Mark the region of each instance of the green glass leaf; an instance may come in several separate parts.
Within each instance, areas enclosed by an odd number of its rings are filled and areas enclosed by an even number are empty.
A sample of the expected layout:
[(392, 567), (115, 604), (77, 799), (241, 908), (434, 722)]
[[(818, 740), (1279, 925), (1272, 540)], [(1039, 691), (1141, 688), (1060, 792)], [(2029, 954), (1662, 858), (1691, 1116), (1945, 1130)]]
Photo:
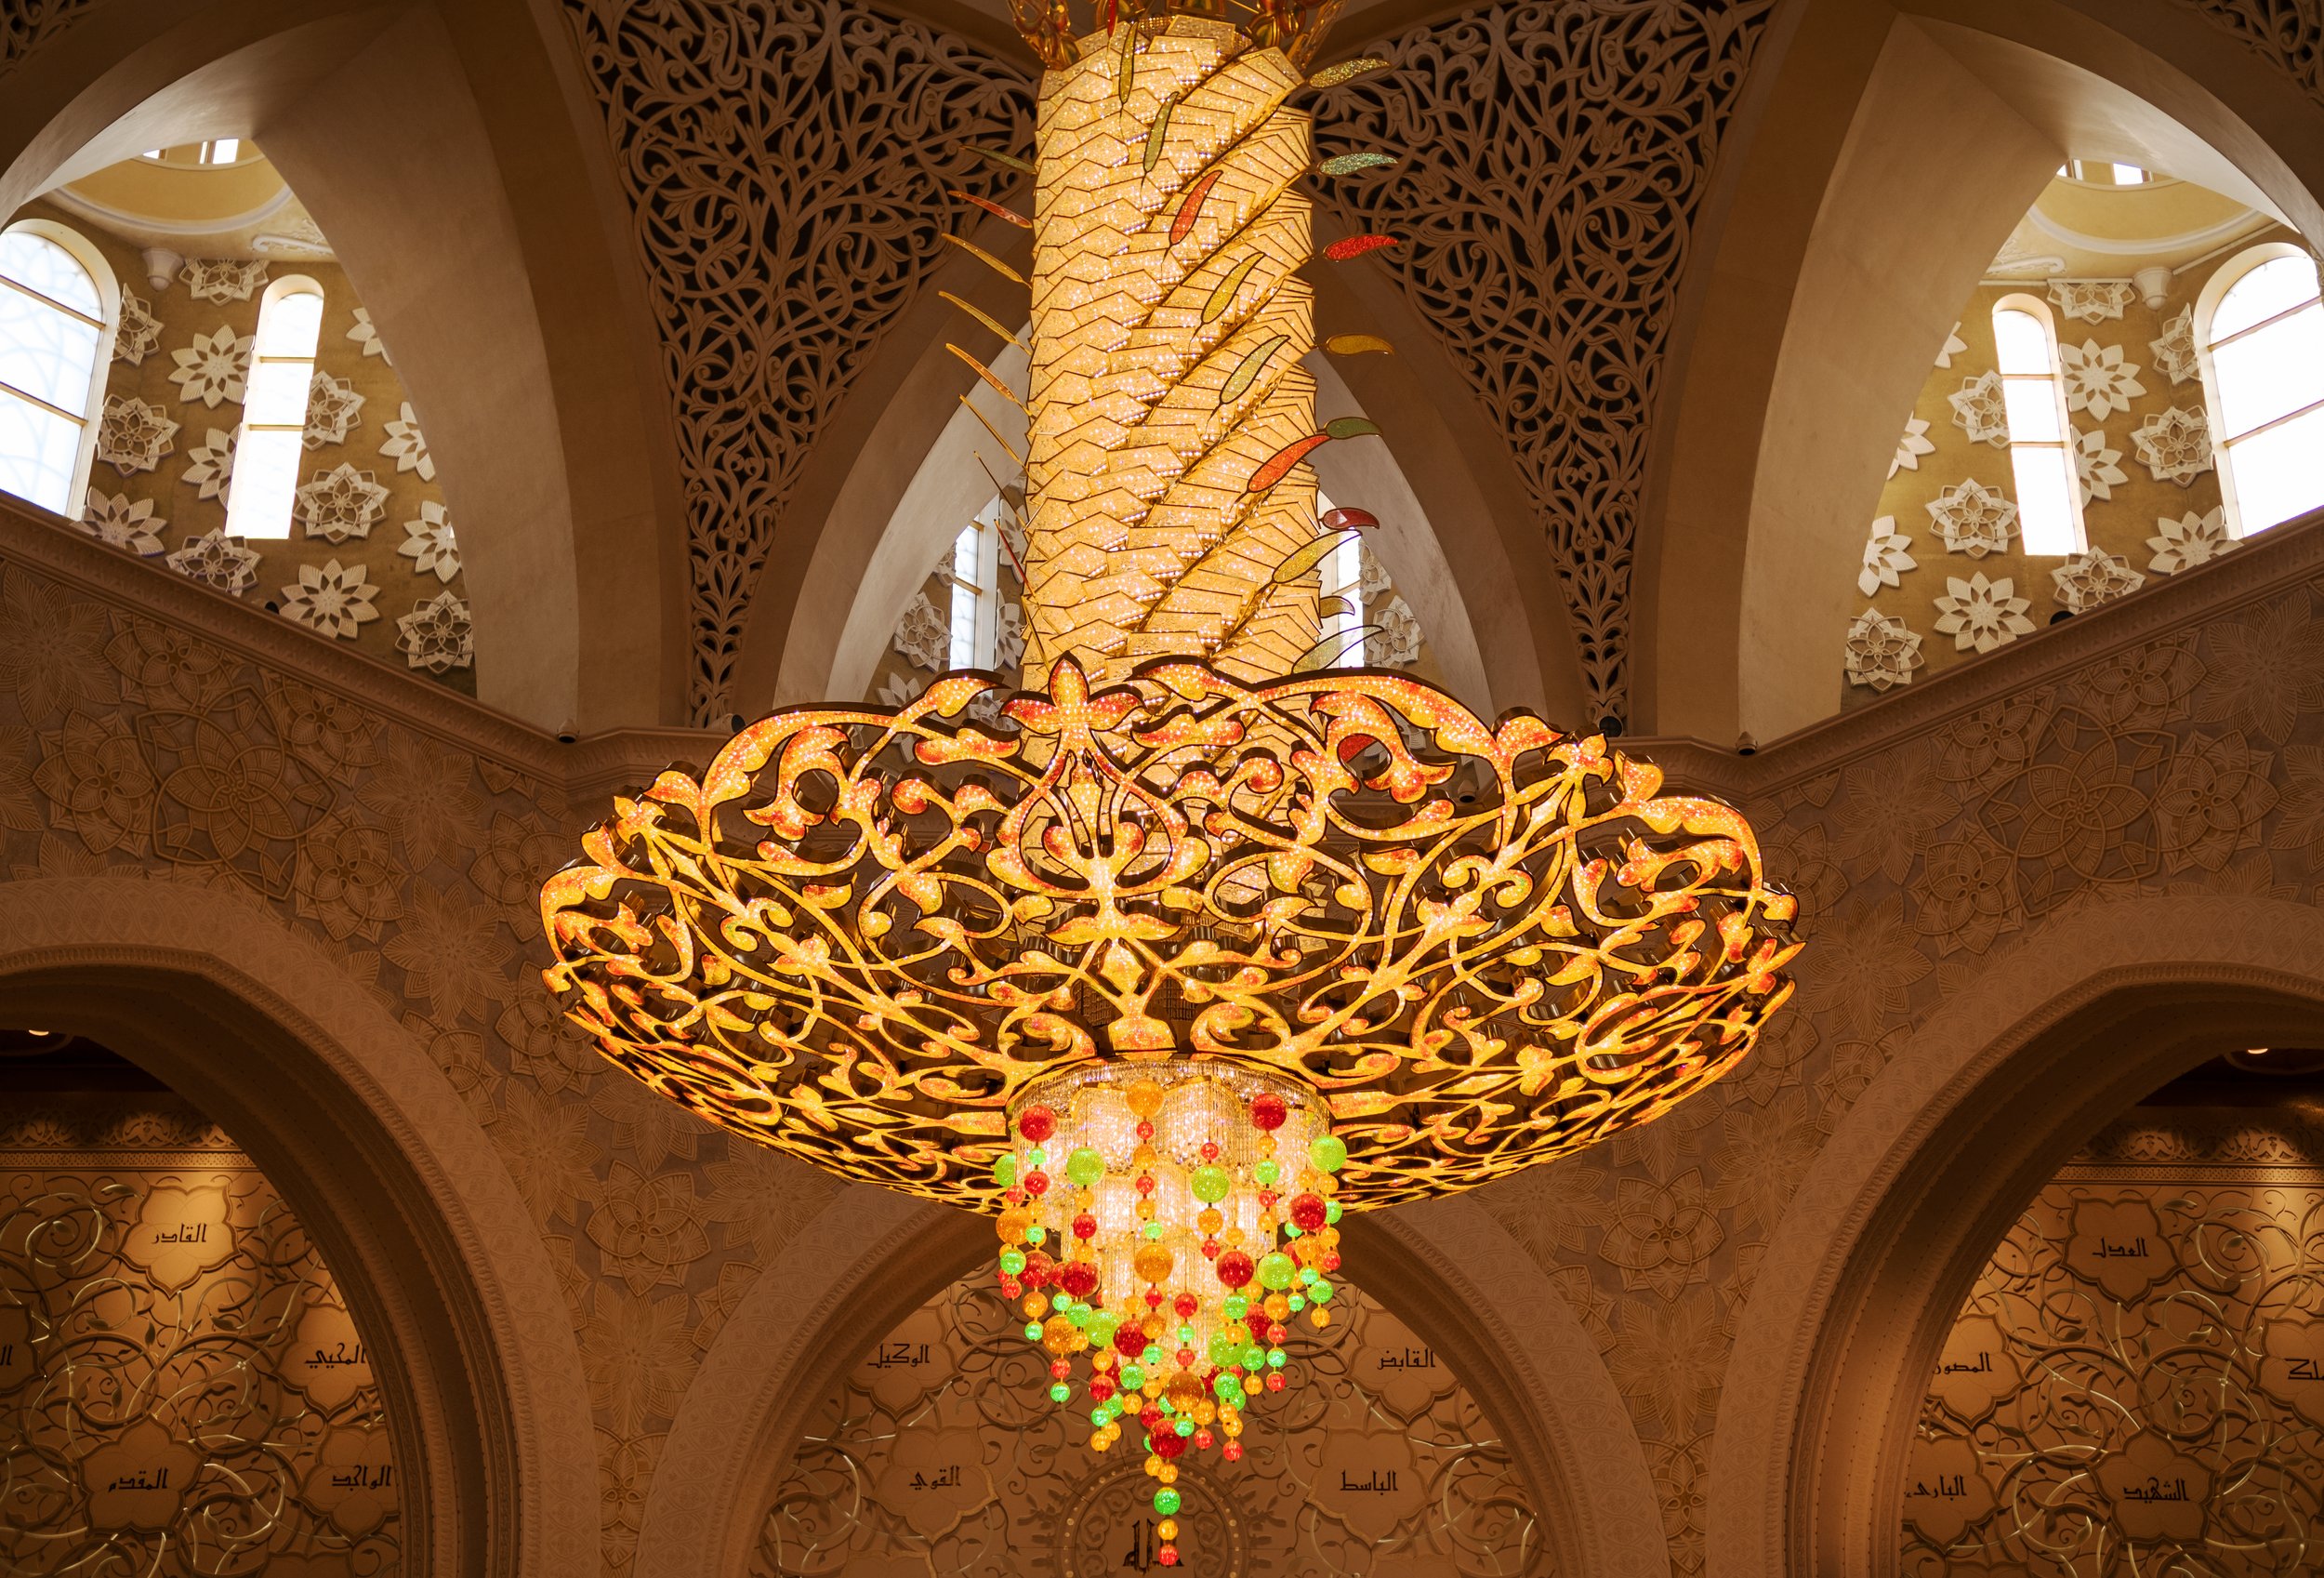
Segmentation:
[(1367, 625), (1351, 631), (1327, 635), (1309, 649), (1291, 666), (1293, 674), (1310, 672), (1336, 666), (1339, 658), (1361, 648), (1362, 643), (1372, 634), (1384, 633), (1382, 626)]
[(1286, 558), (1272, 575), (1272, 583), (1281, 585), (1305, 575), (1342, 543), (1355, 538), (1359, 535), (1351, 529), (1317, 537)]
[(1219, 404), (1225, 405), (1240, 397), (1249, 387), (1271, 356), (1288, 340), (1288, 335), (1276, 335), (1252, 350), (1237, 365), (1220, 391)]
[(1394, 157), (1381, 152), (1368, 151), (1334, 156), (1324, 160), (1319, 166), (1321, 173), (1327, 176), (1336, 177), (1356, 173), (1366, 169), (1392, 166), (1397, 162)]
[(1323, 431), (1327, 436), (1336, 441), (1380, 434), (1381, 431), (1377, 424), (1367, 418), (1355, 417), (1344, 417), (1332, 419), (1325, 424)]
[(1177, 101), (1172, 100), (1164, 104), (1156, 116), (1144, 145), (1142, 164), (1143, 174), (1151, 175), (1160, 161), (1169, 122)]
[(977, 145), (965, 145), (967, 151), (979, 156), (997, 166), (1031, 176), (1037, 172), (1030, 162), (1004, 151)]

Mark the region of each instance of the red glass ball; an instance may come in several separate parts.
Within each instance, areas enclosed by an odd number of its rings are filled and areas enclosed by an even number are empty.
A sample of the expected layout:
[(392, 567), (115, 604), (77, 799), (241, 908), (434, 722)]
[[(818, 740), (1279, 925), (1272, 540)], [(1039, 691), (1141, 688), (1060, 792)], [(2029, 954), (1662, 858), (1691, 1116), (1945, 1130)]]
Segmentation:
[(1206, 1240), (1200, 1246), (1201, 1253), (1208, 1259), (1215, 1261), (1221, 1256), (1222, 1246), (1215, 1240)]
[(1023, 1291), (1019, 1278), (1003, 1272), (999, 1279), (999, 1288), (1003, 1296), (1012, 1300), (1018, 1297)]
[(1222, 1458), (1229, 1462), (1239, 1461), (1243, 1455), (1243, 1446), (1239, 1440), (1229, 1439), (1221, 1450)]
[(1046, 1253), (1037, 1250), (1027, 1253), (1025, 1266), (1022, 1275), (1022, 1280), (1027, 1288), (1037, 1289), (1049, 1285), (1053, 1279), (1055, 1268), (1054, 1263)]
[(1338, 1271), (1341, 1265), (1341, 1257), (1335, 1252), (1327, 1252), (1321, 1257), (1320, 1269), (1327, 1273)]
[(1135, 1186), (1141, 1194), (1152, 1194), (1157, 1186), (1155, 1181), (1150, 1174), (1140, 1174), (1135, 1181)]
[(1062, 1380), (1066, 1379), (1071, 1373), (1071, 1365), (1067, 1360), (1061, 1359), (1051, 1361), (1050, 1372), (1053, 1379)]
[(1152, 1444), (1154, 1452), (1167, 1461), (1181, 1456), (1186, 1449), (1187, 1438), (1180, 1436), (1174, 1427), (1165, 1426), (1154, 1435)]
[(1265, 1334), (1270, 1345), (1279, 1346), (1287, 1339), (1288, 1333), (1286, 1327), (1279, 1323), (1269, 1323)]
[(1156, 1131), (1151, 1121), (1142, 1119), (1134, 1126), (1134, 1133), (1141, 1140), (1150, 1140)]
[(1048, 1139), (1055, 1131), (1055, 1115), (1047, 1106), (1037, 1105), (1028, 1107), (1021, 1113), (1018, 1121), (1018, 1133), (1028, 1141), (1038, 1144)]
[(1266, 1377), (1265, 1386), (1270, 1392), (1281, 1392), (1287, 1384), (1286, 1378), (1281, 1371), (1270, 1371)]
[(1327, 1205), (1322, 1198), (1312, 1193), (1303, 1193), (1292, 1199), (1289, 1208), (1290, 1218), (1302, 1231), (1312, 1232), (1327, 1225)]
[(1179, 1368), (1192, 1370), (1197, 1356), (1193, 1349), (1182, 1347), (1177, 1351), (1176, 1357)]
[(1114, 1395), (1116, 1389), (1114, 1382), (1101, 1374), (1092, 1378), (1088, 1388), (1089, 1397), (1093, 1402), (1103, 1403), (1107, 1400)]
[(1178, 1565), (1180, 1558), (1176, 1545), (1165, 1544), (1161, 1546), (1156, 1555), (1157, 1561), (1163, 1566), (1171, 1567)]
[(1147, 1431), (1152, 1432), (1160, 1425), (1163, 1418), (1159, 1406), (1150, 1402), (1138, 1416), (1142, 1425)]
[(1173, 1301), (1173, 1309), (1183, 1319), (1191, 1319), (1199, 1308), (1199, 1302), (1195, 1296), (1190, 1293), (1180, 1293)]
[(1097, 1289), (1099, 1279), (1096, 1267), (1084, 1262), (1069, 1262), (1057, 1274), (1058, 1284), (1076, 1298), (1085, 1298)]
[(1147, 1343), (1144, 1333), (1135, 1322), (1125, 1322), (1116, 1330), (1113, 1341), (1115, 1349), (1126, 1358), (1134, 1359), (1142, 1354)]
[(1262, 1092), (1252, 1099), (1249, 1111), (1253, 1126), (1261, 1130), (1271, 1132), (1280, 1128), (1287, 1117), (1287, 1106), (1280, 1095), (1272, 1092)]
[(1213, 1141), (1206, 1140), (1199, 1148), (1200, 1155), (1207, 1160), (1214, 1160), (1221, 1153), (1220, 1147)]
[(1251, 1280), (1255, 1273), (1255, 1266), (1249, 1255), (1239, 1250), (1230, 1250), (1219, 1255), (1215, 1268), (1217, 1277), (1221, 1283), (1231, 1289), (1240, 1289)]
[(1026, 1192), (1032, 1196), (1037, 1198), (1044, 1195), (1049, 1187), (1050, 1180), (1046, 1173), (1036, 1171), (1026, 1175), (1023, 1181)]
[(1076, 1215), (1071, 1226), (1074, 1236), (1084, 1240), (1093, 1238), (1098, 1230), (1099, 1225), (1095, 1217), (1087, 1212)]
[(1214, 1439), (1212, 1432), (1207, 1427), (1198, 1427), (1192, 1439), (1193, 1443), (1197, 1450), (1207, 1451), (1213, 1445)]

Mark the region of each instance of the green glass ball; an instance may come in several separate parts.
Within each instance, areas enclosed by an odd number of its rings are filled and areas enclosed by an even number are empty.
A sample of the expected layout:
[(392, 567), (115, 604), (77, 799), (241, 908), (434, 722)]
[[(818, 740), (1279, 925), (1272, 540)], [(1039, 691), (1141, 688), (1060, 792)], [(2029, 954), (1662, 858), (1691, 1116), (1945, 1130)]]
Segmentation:
[(1028, 1341), (1039, 1342), (1044, 1334), (1044, 1328), (1042, 1323), (1038, 1321), (1028, 1322), (1024, 1330), (1024, 1333)]
[(1248, 1296), (1238, 1292), (1228, 1295), (1222, 1303), (1223, 1311), (1231, 1321), (1241, 1321), (1248, 1313), (1249, 1303)]
[(1180, 1417), (1174, 1426), (1175, 1433), (1182, 1437), (1191, 1436), (1196, 1427), (1193, 1419), (1188, 1417)]
[(1307, 1301), (1301, 1294), (1296, 1293), (1287, 1294), (1287, 1302), (1290, 1312), (1296, 1314), (1305, 1307)]
[(1039, 1169), (1047, 1163), (1047, 1152), (1037, 1145), (1026, 1153), (1026, 1160), (1031, 1168)]
[(1336, 1199), (1327, 1202), (1326, 1216), (1327, 1225), (1337, 1225), (1343, 1215), (1343, 1205)]
[(1066, 1177), (1075, 1185), (1084, 1187), (1092, 1187), (1103, 1177), (1106, 1170), (1103, 1159), (1096, 1149), (1084, 1146), (1076, 1148), (1070, 1153), (1065, 1163)]
[(1334, 1293), (1333, 1286), (1327, 1281), (1319, 1280), (1309, 1289), (1309, 1297), (1311, 1302), (1319, 1306), (1328, 1303)]
[(1102, 1428), (1110, 1423), (1113, 1416), (1109, 1409), (1103, 1404), (1091, 1409), (1089, 1416), (1093, 1426)]
[(1256, 1372), (1266, 1361), (1266, 1349), (1254, 1343), (1243, 1348), (1241, 1356), (1242, 1366), (1245, 1370)]
[(1001, 1252), (998, 1257), (998, 1265), (1002, 1271), (1012, 1276), (1022, 1272), (1026, 1263), (1026, 1256), (1021, 1252), (1012, 1248)]
[(991, 1170), (996, 1185), (1004, 1189), (1014, 1187), (1018, 1178), (1018, 1165), (1014, 1155), (1005, 1153), (996, 1158)]
[(1319, 1171), (1328, 1174), (1336, 1174), (1346, 1163), (1347, 1150), (1344, 1142), (1335, 1135), (1327, 1134), (1319, 1136), (1311, 1143), (1309, 1159)]
[(1154, 1505), (1157, 1513), (1165, 1517), (1174, 1516), (1180, 1509), (1182, 1504), (1180, 1492), (1172, 1487), (1164, 1487), (1155, 1492)]
[(1286, 1364), (1287, 1357), (1285, 1351), (1279, 1348), (1269, 1349), (1266, 1355), (1266, 1362), (1269, 1368), (1279, 1370)]
[(1067, 1383), (1061, 1381), (1053, 1384), (1050, 1389), (1050, 1395), (1054, 1402), (1064, 1403), (1070, 1399), (1072, 1393), (1071, 1387)]
[(1264, 1160), (1254, 1167), (1254, 1179), (1262, 1187), (1273, 1187), (1281, 1177), (1281, 1165), (1274, 1160)]
[(1124, 1392), (1137, 1391), (1142, 1387), (1145, 1378), (1143, 1371), (1140, 1365), (1130, 1364), (1120, 1368), (1120, 1385)]
[(1215, 1164), (1206, 1164), (1194, 1169), (1189, 1177), (1189, 1188), (1195, 1198), (1207, 1204), (1215, 1204), (1226, 1197), (1232, 1187), (1231, 1177), (1226, 1169)]
[(1296, 1276), (1296, 1265), (1288, 1255), (1278, 1252), (1269, 1253), (1261, 1260), (1257, 1269), (1260, 1281), (1268, 1289), (1280, 1291), (1290, 1286)]

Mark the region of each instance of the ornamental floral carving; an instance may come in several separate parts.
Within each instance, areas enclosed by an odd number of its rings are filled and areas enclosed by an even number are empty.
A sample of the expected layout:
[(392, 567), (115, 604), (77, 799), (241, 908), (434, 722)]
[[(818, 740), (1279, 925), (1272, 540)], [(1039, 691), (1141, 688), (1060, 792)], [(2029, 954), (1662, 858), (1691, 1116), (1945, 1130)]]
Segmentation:
[(376, 524), (384, 519), (390, 490), (377, 483), (373, 472), (344, 462), (328, 471), (318, 471), (310, 481), (296, 489), (296, 513), (308, 537), (339, 544), (352, 538), (366, 537)]
[(1896, 533), (1895, 517), (1883, 515), (1873, 521), (1863, 555), (1857, 584), (1863, 596), (1872, 597), (1882, 586), (1893, 588), (1900, 586), (1900, 574), (1917, 568), (1917, 561), (1909, 554), (1910, 536)]
[(361, 625), (380, 617), (374, 603), (378, 589), (368, 583), (368, 568), (361, 564), (346, 567), (335, 557), (322, 565), (299, 565), (297, 582), (282, 588), (281, 611), (285, 617), (334, 639), (354, 639)]
[(1763, 0), (1641, 7), (1625, 0), (1517, 0), (1417, 26), (1375, 43), (1392, 67), (1336, 86), (1313, 103), (1317, 154), (1384, 150), (1399, 157), (1393, 167), (1320, 182), (1318, 198), (1347, 228), (1401, 237), (1360, 266), (1393, 279), (1496, 423), (1530, 492), (1573, 616), (1595, 717), (1626, 710), (1632, 551), (1662, 363), (1691, 227), (1772, 7)]
[(1976, 558), (2008, 550), (2016, 521), (2017, 506), (1998, 492), (1973, 479), (1945, 489), (1925, 505), (1947, 550)]
[(1981, 570), (1967, 580), (1948, 577), (1948, 593), (1934, 600), (1940, 615), (1934, 628), (1938, 633), (1954, 635), (1957, 649), (1987, 653), (2033, 630), (2035, 627), (2026, 614), (2030, 603), (2014, 595), (2014, 580), (2009, 577), (1989, 581)]
[(199, 537), (189, 537), (181, 548), (166, 556), (165, 564), (186, 577), (238, 597), (256, 583), (260, 556), (237, 537), (229, 537), (221, 526)]
[(213, 428), (207, 430), (204, 443), (188, 452), (188, 464), (180, 479), (182, 483), (195, 486), (198, 499), (217, 499), (222, 507), (229, 502), (237, 432)]
[(2239, 541), (2228, 533), (2224, 506), (2216, 506), (2203, 512), (2190, 511), (2178, 518), (2158, 517), (2158, 535), (2147, 539), (2147, 546), (2155, 551), (2147, 568), (2154, 573), (2171, 575), (2206, 563), (2239, 546)]
[(262, 259), (192, 259), (186, 262), (178, 274), (195, 299), (215, 303), (249, 299), (267, 280), (268, 263)]
[(1365, 661), (1374, 667), (1406, 668), (1418, 661), (1422, 644), (1422, 633), (1416, 615), (1399, 594), (1391, 593), (1384, 604), (1370, 612), (1367, 618), (1379, 627), (1378, 632), (1365, 637)]
[(902, 616), (891, 642), (894, 651), (922, 670), (940, 673), (948, 668), (950, 633), (948, 619), (924, 592), (916, 593)]
[(156, 470), (161, 457), (170, 452), (180, 424), (168, 418), (161, 406), (119, 394), (108, 394), (100, 416), (95, 455), (123, 475)]
[(2008, 431), (2002, 378), (1997, 371), (1988, 371), (1962, 382), (1961, 389), (1946, 397), (1952, 409), (1954, 425), (1962, 429), (1972, 443), (1984, 443), (2004, 449), (2008, 444)]
[(2213, 467), (2214, 461), (2206, 412), (2172, 407), (2163, 412), (2148, 415), (2132, 436), (2139, 458), (2157, 481), (2172, 481), (2184, 488)]
[(1888, 476), (1891, 480), (1902, 470), (1918, 471), (1920, 457), (1934, 452), (1936, 444), (1926, 436), (1931, 426), (1927, 419), (1916, 417), (1908, 419), (1889, 467)]
[(1873, 610), (1867, 610), (1850, 626), (1845, 645), (1845, 673), (1850, 683), (1881, 691), (1911, 682), (1912, 671), (1926, 661), (1920, 651), (1921, 637), (1898, 620)]
[(419, 517), (404, 523), (405, 540), (398, 546), (398, 554), (414, 560), (412, 567), (415, 576), (434, 575), (440, 582), (448, 583), (460, 572), (460, 559), (454, 530), (444, 505), (432, 499), (421, 502)]
[(163, 325), (145, 300), (132, 292), (123, 290), (119, 321), (112, 354), (115, 361), (133, 366), (138, 365), (157, 350)]
[(397, 472), (415, 471), (423, 481), (434, 481), (436, 469), (410, 403), (403, 402), (398, 418), (384, 423), (385, 437), (379, 448), (380, 456), (395, 460)]
[(2053, 568), (2050, 572), (2055, 587), (2055, 602), (2077, 615), (2136, 590), (2143, 585), (2146, 576), (2131, 568), (2126, 561), (2093, 547)]
[(162, 554), (165, 547), (157, 534), (168, 522), (153, 517), (154, 502), (150, 499), (132, 500), (127, 495), (110, 495), (93, 487), (88, 492), (83, 516), (74, 524), (79, 529), (107, 544), (147, 558)]
[(360, 347), (362, 355), (367, 358), (376, 357), (391, 366), (392, 363), (373, 322), (368, 309), (359, 306), (353, 310), (351, 325), (343, 338)]
[(2137, 298), (2137, 291), (2130, 280), (2053, 280), (2049, 284), (2049, 297), (2063, 317), (2079, 320), (2093, 325), (2109, 319), (2121, 319), (2126, 307)]
[(2111, 501), (2111, 488), (2128, 482), (2128, 474), (2119, 466), (2122, 452), (2109, 446), (2104, 430), (2094, 430), (2089, 432), (2074, 431), (2072, 450), (2082, 502), (2086, 505), (2093, 499)]
[(222, 325), (206, 335), (196, 333), (190, 346), (171, 352), (176, 366), (167, 378), (178, 387), (181, 404), (199, 403), (212, 410), (227, 400), (239, 404), (244, 399), (254, 337), (238, 335), (231, 325)]
[(452, 591), (446, 590), (416, 605), (410, 613), (398, 617), (397, 648), (406, 655), (407, 667), (441, 674), (452, 669), (466, 669), (472, 665), (472, 627), (469, 606)]
[(2167, 377), (2174, 388), (2199, 377), (2199, 362), (2192, 333), (2192, 307), (2191, 303), (2164, 322), (2162, 337), (2148, 342), (2156, 367)]
[(2101, 346), (2093, 338), (2078, 346), (2063, 341), (2058, 346), (2059, 364), (2064, 379), (2068, 412), (2087, 410), (2093, 419), (2102, 420), (2117, 410), (2126, 410), (2131, 399), (2146, 391), (2136, 377), (2138, 365), (2124, 361), (2121, 346)]
[(1969, 347), (1960, 333), (1961, 325), (1958, 320), (1948, 332), (1945, 339), (1934, 358), (1934, 366), (1938, 369), (1950, 370), (1953, 357), (1965, 352)]
[(319, 370), (313, 372), (310, 388), (306, 427), (302, 438), (303, 446), (311, 451), (328, 444), (342, 444), (360, 422), (360, 415), (365, 397), (354, 391), (349, 380), (333, 378)]

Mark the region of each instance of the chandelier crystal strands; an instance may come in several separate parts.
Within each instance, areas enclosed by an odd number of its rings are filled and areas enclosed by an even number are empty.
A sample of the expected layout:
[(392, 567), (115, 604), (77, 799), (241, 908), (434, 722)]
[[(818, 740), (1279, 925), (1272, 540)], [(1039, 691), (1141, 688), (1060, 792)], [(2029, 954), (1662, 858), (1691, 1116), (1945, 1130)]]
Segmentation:
[[(1146, 1453), (1164, 1564), (1178, 1563), (1179, 1466), (1189, 1452), (1238, 1459), (1251, 1400), (1289, 1385), (1293, 1323), (1329, 1324), (1342, 1214), (1463, 1190), (1651, 1120), (1739, 1064), (1789, 992), (1795, 901), (1766, 883), (1746, 817), (1715, 799), (1666, 792), (1654, 766), (1518, 711), (1491, 723), (1408, 674), (1333, 667), (1351, 636), (1322, 637), (1316, 564), (1372, 518), (1353, 509), (1315, 520), (1314, 449), (1376, 431), (1360, 419), (1316, 427), (1308, 267), (1394, 245), (1360, 235), (1314, 252), (1302, 183), (1393, 162), (1375, 152), (1315, 161), (1299, 98), (1382, 65), (1367, 58), (1304, 75), (1329, 12), (1265, 7), (1238, 26), (1201, 11), (1107, 8), (1080, 29), (1063, 3), (1017, 17), (1042, 62), (1031, 217), (969, 200), (1032, 234), (1028, 345), (972, 307), (983, 328), (1029, 351), (1025, 453), (993, 433), (1025, 476), (1027, 690), (979, 672), (946, 674), (905, 705), (792, 708), (743, 729), (698, 778), (676, 768), (616, 805), (541, 895), (552, 990), (616, 1066), (703, 1117), (834, 1172), (995, 1215), (1000, 1286), (1099, 1452), (1129, 1433)], [(968, 238), (947, 237), (1012, 280), (1023, 277)], [(1336, 354), (1388, 350), (1362, 335), (1327, 343)]]

